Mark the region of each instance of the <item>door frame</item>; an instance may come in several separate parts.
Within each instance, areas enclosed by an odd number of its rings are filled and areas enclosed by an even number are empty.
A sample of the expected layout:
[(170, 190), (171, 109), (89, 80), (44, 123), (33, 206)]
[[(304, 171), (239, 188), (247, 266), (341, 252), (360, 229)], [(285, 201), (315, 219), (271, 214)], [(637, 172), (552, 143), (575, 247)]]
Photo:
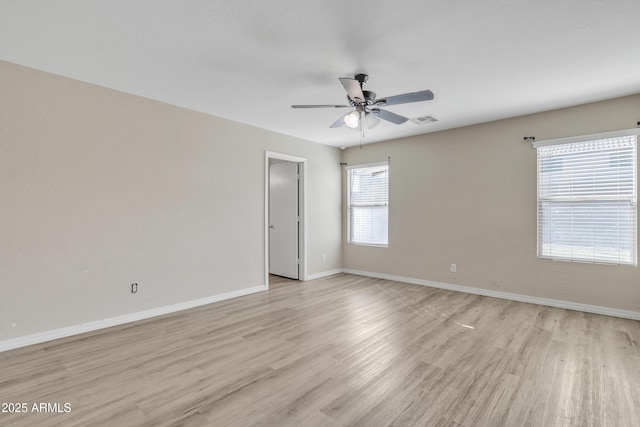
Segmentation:
[(306, 183), (307, 159), (300, 157), (287, 154), (269, 151), (265, 151), (265, 172), (264, 223), (265, 283), (265, 288), (269, 290), (269, 202), (270, 198), (269, 189), (269, 163), (270, 159), (278, 159), (293, 162), (299, 164), (299, 185), (298, 204), (300, 214), (298, 239), (299, 257), (299, 281), (307, 281), (307, 258), (306, 235), (307, 231), (306, 222)]

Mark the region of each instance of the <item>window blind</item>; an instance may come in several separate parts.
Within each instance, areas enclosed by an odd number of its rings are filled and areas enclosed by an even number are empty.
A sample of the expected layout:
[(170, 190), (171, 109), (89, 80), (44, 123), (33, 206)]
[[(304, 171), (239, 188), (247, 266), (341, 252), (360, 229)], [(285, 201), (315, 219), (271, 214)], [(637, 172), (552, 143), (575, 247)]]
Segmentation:
[(389, 166), (388, 162), (358, 166), (347, 168), (348, 176), (348, 243), (386, 246), (388, 242), (388, 198)]
[(575, 261), (636, 265), (637, 172), (636, 134), (615, 137), (537, 146), (538, 201), (538, 257)]

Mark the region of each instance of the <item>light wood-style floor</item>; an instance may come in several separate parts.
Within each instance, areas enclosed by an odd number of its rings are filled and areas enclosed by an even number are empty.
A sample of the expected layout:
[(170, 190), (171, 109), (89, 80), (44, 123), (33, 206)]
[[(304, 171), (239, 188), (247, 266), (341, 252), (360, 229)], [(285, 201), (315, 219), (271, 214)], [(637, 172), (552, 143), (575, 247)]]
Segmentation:
[(0, 414), (0, 425), (127, 426), (387, 426), (640, 426), (640, 322), (349, 275), (339, 275), (304, 283), (272, 277), (269, 291), (177, 313), (0, 354), (0, 402), (70, 402), (71, 413)]

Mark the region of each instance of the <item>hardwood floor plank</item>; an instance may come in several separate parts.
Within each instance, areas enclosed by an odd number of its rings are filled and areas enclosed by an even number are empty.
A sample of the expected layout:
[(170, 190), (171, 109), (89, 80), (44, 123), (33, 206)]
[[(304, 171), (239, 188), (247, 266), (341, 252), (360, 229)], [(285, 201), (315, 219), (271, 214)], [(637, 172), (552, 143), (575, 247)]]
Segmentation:
[(125, 425), (130, 426), (407, 426), (640, 426), (640, 322), (346, 274), (342, 274), (305, 283), (272, 276), (269, 291), (81, 335), (0, 353), (0, 401), (18, 403), (70, 403), (71, 413), (0, 413), (0, 425), (31, 426)]

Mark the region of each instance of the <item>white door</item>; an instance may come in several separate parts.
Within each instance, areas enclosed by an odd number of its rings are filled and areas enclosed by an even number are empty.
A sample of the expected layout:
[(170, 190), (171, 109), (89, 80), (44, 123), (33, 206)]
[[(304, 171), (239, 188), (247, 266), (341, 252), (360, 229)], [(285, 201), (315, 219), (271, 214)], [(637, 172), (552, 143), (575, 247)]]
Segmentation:
[(284, 161), (271, 164), (269, 168), (269, 273), (294, 279), (299, 279), (298, 258), (298, 164), (293, 162)]

